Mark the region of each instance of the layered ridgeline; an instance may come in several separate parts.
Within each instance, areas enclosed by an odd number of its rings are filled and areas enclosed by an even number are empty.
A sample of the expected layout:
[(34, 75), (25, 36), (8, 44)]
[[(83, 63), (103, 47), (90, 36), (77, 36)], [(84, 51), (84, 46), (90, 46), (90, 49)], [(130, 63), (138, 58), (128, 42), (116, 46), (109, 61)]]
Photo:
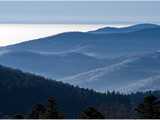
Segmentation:
[(127, 92), (130, 91), (134, 92), (139, 91), (155, 90), (159, 89), (159, 61), (160, 29), (160, 25), (148, 24), (140, 24), (136, 25), (123, 28), (110, 28), (110, 27), (99, 29), (95, 31), (83, 32), (72, 32), (64, 33), (54, 36), (47, 37), (14, 45), (1, 48), (0, 57), (0, 63), (4, 65), (20, 69), (25, 71), (34, 73), (42, 75), (62, 81), (75, 85), (79, 85), (80, 87), (91, 88), (98, 91), (115, 90)]
[[(1, 95), (0, 104), (0, 118), (8, 118), (5, 116), (12, 116), (16, 114), (27, 114), (25, 115), (31, 114), (32, 107), (36, 104), (45, 104), (48, 97), (51, 96), (55, 98), (57, 104), (57, 108), (64, 118), (78, 118), (80, 113), (84, 110), (89, 107), (94, 107), (103, 114), (107, 118), (136, 118), (137, 116), (135, 109), (139, 103), (143, 102), (143, 97), (150, 94), (150, 92), (146, 93), (139, 93), (127, 95), (123, 95), (113, 92), (112, 93), (108, 92), (105, 94), (94, 92), (93, 90), (83, 89), (78, 87), (74, 87), (68, 84), (64, 84), (64, 83), (53, 80), (47, 79), (43, 77), (35, 75), (29, 73), (25, 73), (18, 70), (13, 69), (2, 66), (0, 66), (0, 97)], [(151, 93), (160, 98), (160, 91), (156, 91)]]

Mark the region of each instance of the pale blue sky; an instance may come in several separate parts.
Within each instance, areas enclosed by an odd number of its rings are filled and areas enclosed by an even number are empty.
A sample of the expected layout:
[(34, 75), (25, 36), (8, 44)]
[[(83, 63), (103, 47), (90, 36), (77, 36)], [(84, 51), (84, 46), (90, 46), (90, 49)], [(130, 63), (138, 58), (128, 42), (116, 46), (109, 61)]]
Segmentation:
[(145, 22), (156, 23), (160, 23), (160, 2), (141, 2), (108, 2), (76, 2), (70, 1), (66, 2), (14, 2), (16, 1), (12, 2), (14, 0), (10, 0), (10, 2), (5, 2), (0, 2), (0, 23), (61, 23), (65, 24), (70, 23), (80, 23), (78, 24), (84, 23), (88, 24), (99, 23), (103, 24), (108, 23), (141, 23)]

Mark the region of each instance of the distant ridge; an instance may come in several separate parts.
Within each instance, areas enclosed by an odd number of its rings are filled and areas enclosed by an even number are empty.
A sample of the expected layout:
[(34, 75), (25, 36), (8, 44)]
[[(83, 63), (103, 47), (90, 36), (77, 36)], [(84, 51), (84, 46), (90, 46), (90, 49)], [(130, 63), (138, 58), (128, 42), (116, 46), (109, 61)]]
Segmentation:
[[(128, 53), (129, 52), (135, 52), (139, 53), (144, 52), (143, 49), (148, 49), (146, 52), (151, 49), (152, 50), (157, 50), (158, 45), (159, 41), (160, 33), (159, 35), (160, 29), (159, 25), (151, 24), (139, 24), (137, 25), (136, 25), (124, 28), (116, 28), (119, 32), (111, 31), (114, 33), (110, 34), (106, 33), (108, 32), (103, 32), (103, 34), (98, 34), (95, 32), (72, 32), (62, 33), (55, 36), (51, 36), (25, 42), (0, 48), (1, 51), (10, 50), (18, 51), (16, 50), (22, 51), (26, 50), (40, 52), (48, 52), (53, 53), (51, 52), (57, 53), (68, 52), (72, 51), (81, 53), (89, 55), (96, 57), (114, 57), (118, 55), (121, 56), (128, 55)], [(127, 31), (133, 31), (131, 32), (125, 32)], [(129, 49), (128, 51), (124, 51), (127, 49)], [(137, 52), (137, 49), (141, 51)], [(129, 53), (131, 55), (134, 53)], [(152, 48), (149, 46), (153, 46)]]
[[(31, 40), (19, 43), (13, 45), (9, 45), (4, 47), (0, 47), (0, 49), (10, 48), (14, 49), (15, 48), (21, 47), (25, 48), (26, 47), (30, 47), (30, 45), (34, 45), (34, 44), (38, 45), (42, 45), (41, 44), (42, 41), (44, 45), (42, 46), (46, 47), (49, 46), (50, 42), (52, 45), (52, 42), (55, 43), (51, 40), (57, 40), (57, 39), (62, 41), (62, 40), (66, 39), (70, 40), (69, 39), (71, 40), (67, 42), (74, 42), (70, 39), (76, 38), (80, 38), (89, 37), (91, 39), (92, 37), (90, 36), (96, 37), (100, 37), (100, 38), (102, 37), (100, 36), (105, 37), (105, 35), (104, 36), (101, 35), (97, 36), (96, 34), (95, 35), (91, 33), (102, 33), (105, 34), (107, 35), (106, 36), (108, 36), (107, 34), (109, 33), (124, 33), (140, 31), (152, 29), (154, 30), (155, 28), (160, 29), (160, 25), (156, 24), (145, 23), (143, 24), (138, 24), (126, 27), (116, 28), (118, 27), (106, 27), (98, 29), (94, 31), (84, 32), (66, 32), (62, 33), (52, 36), (50, 36), (46, 37), (33, 40)], [(45, 43), (46, 42), (48, 43)], [(37, 47), (38, 49), (38, 46)]]
[(143, 24), (138, 24), (126, 27), (116, 28), (118, 27), (106, 27), (98, 29), (94, 31), (89, 31), (92, 33), (106, 33), (104, 34), (109, 33), (121, 33), (132, 32), (141, 30), (145, 29), (158, 28), (160, 27), (160, 26), (156, 24), (145, 23)]

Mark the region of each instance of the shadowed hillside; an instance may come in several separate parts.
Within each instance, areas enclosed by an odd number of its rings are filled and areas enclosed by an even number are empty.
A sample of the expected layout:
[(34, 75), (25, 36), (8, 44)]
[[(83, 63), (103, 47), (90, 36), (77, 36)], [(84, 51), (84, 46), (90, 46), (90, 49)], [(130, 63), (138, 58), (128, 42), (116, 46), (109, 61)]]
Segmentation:
[(89, 106), (93, 106), (98, 107), (102, 104), (107, 102), (108, 104), (112, 104), (113, 102), (117, 102), (124, 105), (129, 106), (129, 100), (125, 96), (116, 94), (111, 95), (108, 95), (97, 93), (91, 90), (83, 89), (66, 84), (59, 82), (51, 80), (38, 76), (27, 73), (24, 73), (18, 70), (15, 70), (1, 66), (0, 67), (0, 95), (3, 96), (0, 101), (0, 112), (6, 114), (21, 112), (21, 113), (25, 112), (29, 112), (33, 105), (37, 103), (44, 103), (48, 97), (49, 96), (54, 96), (56, 99), (60, 110), (70, 117), (78, 116), (77, 115), (78, 113)]

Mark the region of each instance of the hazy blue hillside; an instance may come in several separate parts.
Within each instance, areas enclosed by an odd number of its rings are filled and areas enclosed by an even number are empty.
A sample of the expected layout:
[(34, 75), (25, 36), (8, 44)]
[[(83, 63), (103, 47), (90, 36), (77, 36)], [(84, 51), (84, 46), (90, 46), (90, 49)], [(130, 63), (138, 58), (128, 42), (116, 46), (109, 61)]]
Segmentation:
[(64, 81), (69, 81), (69, 82), (74, 84), (79, 85), (82, 87), (92, 88), (100, 91), (111, 90), (116, 90), (125, 92), (130, 91), (134, 92), (139, 90), (142, 91), (153, 90), (160, 89), (158, 86), (159, 86), (159, 80), (160, 80), (158, 76), (160, 75), (160, 53), (158, 52), (154, 52), (156, 53), (152, 53), (138, 56), (131, 57), (120, 62), (119, 63), (104, 67), (94, 69), (90, 71), (78, 74), (77, 75), (65, 78)]
[(62, 78), (66, 76), (70, 76), (73, 75), (86, 71), (91, 70), (95, 68), (104, 66), (115, 63), (113, 61), (105, 59), (98, 59), (90, 56), (84, 55), (80, 53), (73, 53), (53, 54), (41, 53), (26, 51), (11, 51), (4, 54), (0, 55), (0, 62), (1, 64), (16, 68), (18, 68), (25, 71), (29, 71), (30, 72), (39, 74), (44, 75), (47, 77), (54, 78)]
[[(160, 37), (160, 29), (159, 25), (149, 24), (140, 24), (124, 28), (115, 28), (111, 30), (110, 28), (103, 28), (99, 30), (103, 32), (103, 34), (95, 33), (97, 31), (87, 32), (70, 32), (48, 37), (22, 43), (1, 48), (0, 57), (0, 63), (8, 66), (21, 69), (25, 71), (47, 76), (47, 77), (56, 78), (65, 82), (87, 88), (92, 88), (99, 91), (111, 90), (130, 91), (136, 91), (138, 90), (143, 91), (153, 89), (158, 89), (157, 85), (158, 81), (157, 76), (159, 76), (160, 64), (159, 59), (160, 61), (159, 53)], [(135, 85), (137, 84), (142, 84), (139, 86)], [(152, 76), (155, 79), (151, 80)], [(148, 80), (150, 82), (145, 82)]]

